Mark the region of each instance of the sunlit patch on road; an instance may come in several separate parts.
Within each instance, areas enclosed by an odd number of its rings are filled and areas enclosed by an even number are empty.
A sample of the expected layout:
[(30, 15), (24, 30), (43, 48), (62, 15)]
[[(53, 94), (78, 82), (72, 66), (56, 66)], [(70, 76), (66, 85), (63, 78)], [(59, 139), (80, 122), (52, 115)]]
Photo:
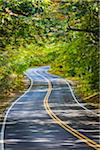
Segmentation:
[[(90, 147), (81, 140), (76, 137), (58, 125), (58, 123), (51, 118), (47, 113), (44, 107), (44, 105), (43, 101), (48, 90), (48, 84), (43, 78), (38, 75), (33, 71), (34, 69), (30, 70), (29, 71), (29, 75), (32, 70), (31, 77), (34, 82), (30, 91), (19, 100), (12, 108), (9, 113), (7, 117), (4, 136), (4, 141), (3, 141), (5, 148), (5, 150), (22, 150), (24, 147), (24, 150), (45, 150), (49, 149), (56, 150), (54, 149), (61, 150), (66, 150), (66, 149), (70, 150), (74, 149), (85, 150), (92, 150), (92, 148)], [(99, 139), (99, 134), (98, 136), (99, 131), (98, 126), (98, 119), (95, 115), (91, 114), (88, 115), (89, 112), (80, 107), (74, 100), (67, 85), (65, 84), (64, 80), (58, 77), (47, 74), (43, 71), (45, 69), (41, 67), (39, 70), (41, 74), (47, 77), (51, 82), (53, 87), (52, 90), (51, 94), (49, 98), (49, 106), (54, 114), (60, 118), (64, 123), (70, 126), (98, 143)], [(85, 107), (87, 107), (86, 103), (80, 103)]]

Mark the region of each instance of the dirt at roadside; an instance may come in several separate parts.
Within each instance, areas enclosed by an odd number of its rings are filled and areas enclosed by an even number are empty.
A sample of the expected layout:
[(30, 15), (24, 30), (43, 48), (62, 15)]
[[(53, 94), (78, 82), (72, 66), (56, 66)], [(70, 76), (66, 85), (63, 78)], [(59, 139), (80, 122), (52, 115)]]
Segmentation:
[(100, 100), (99, 102), (100, 98), (100, 94), (97, 93), (97, 94), (90, 95), (90, 96), (83, 99), (84, 102), (87, 102), (91, 104), (91, 106), (95, 107), (96, 108), (100, 108)]
[(23, 89), (19, 90), (20, 89), (17, 89), (13, 92), (9, 94), (11, 95), (7, 96), (7, 95), (1, 97), (0, 100), (0, 121), (1, 123), (3, 119), (5, 114), (5, 109), (6, 111), (7, 107), (9, 107), (13, 101), (14, 101), (21, 95), (26, 91), (30, 84), (30, 81), (29, 80), (25, 75), (24, 78), (22, 82), (23, 82)]
[(79, 96), (82, 101), (88, 103), (88, 105), (92, 106), (95, 110), (96, 108), (99, 109), (100, 107), (100, 94), (98, 93), (91, 94), (90, 96), (85, 97), (84, 94), (85, 93), (83, 93), (79, 95), (79, 92), (77, 86), (79, 83), (79, 81), (78, 80), (74, 80), (68, 79), (70, 80), (67, 80), (72, 87), (74, 88), (75, 94)]

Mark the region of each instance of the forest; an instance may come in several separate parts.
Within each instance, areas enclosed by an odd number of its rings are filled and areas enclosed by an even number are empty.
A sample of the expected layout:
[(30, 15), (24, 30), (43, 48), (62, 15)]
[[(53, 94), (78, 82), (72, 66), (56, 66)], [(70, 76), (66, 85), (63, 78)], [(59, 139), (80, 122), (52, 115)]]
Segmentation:
[(38, 66), (50, 65), (51, 67), (50, 72), (57, 74), (65, 78), (68, 78), (74, 80), (78, 80), (77, 91), (85, 97), (95, 94), (98, 95), (99, 85), (99, 23), (99, 0), (0, 0), (0, 55), (0, 94), (1, 92), (0, 100), (4, 96), (9, 96), (10, 93), (17, 89), (23, 88), (23, 72), (28, 68)]

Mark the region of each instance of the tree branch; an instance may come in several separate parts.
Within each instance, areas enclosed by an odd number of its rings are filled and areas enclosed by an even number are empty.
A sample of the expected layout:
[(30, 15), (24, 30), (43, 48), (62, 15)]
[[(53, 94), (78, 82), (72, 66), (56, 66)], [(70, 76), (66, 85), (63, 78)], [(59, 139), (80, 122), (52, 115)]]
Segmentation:
[(16, 16), (16, 17), (20, 16), (24, 16), (27, 17), (28, 15), (24, 13), (20, 12), (16, 13), (12, 12), (13, 11), (7, 8), (5, 10), (6, 13), (12, 16)]
[(12, 16), (17, 16), (19, 15), (12, 12), (12, 11), (7, 8), (6, 7), (5, 12)]
[(91, 33), (95, 33), (97, 32), (93, 30), (83, 29), (75, 28), (68, 26), (67, 30), (70, 30), (80, 32), (86, 32)]

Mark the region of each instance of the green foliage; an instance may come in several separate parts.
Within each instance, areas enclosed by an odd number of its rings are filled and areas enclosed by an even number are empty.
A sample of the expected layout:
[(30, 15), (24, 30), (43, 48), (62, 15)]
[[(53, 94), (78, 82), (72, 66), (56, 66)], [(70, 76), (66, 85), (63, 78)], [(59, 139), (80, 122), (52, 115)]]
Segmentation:
[(7, 1), (0, 0), (0, 18), (1, 16), (0, 25), (0, 47), (1, 45), (0, 54), (0, 91), (6, 92), (12, 89), (12, 85), (14, 85), (14, 89), (19, 86), (19, 82), (20, 84), (22, 79), (21, 73), (28, 68), (34, 66), (47, 65), (51, 65), (52, 72), (59, 74), (65, 77), (71, 76), (72, 77), (78, 77), (81, 82), (81, 91), (87, 92), (92, 91), (90, 92), (98, 91), (98, 73), (99, 69), (98, 62), (99, 64), (98, 49), (99, 30), (98, 11), (99, 9), (97, 1), (85, 0), (82, 1), (78, 0), (73, 1), (69, 0), (61, 1), (45, 0), (41, 1), (33, 0), (5, 0)]

